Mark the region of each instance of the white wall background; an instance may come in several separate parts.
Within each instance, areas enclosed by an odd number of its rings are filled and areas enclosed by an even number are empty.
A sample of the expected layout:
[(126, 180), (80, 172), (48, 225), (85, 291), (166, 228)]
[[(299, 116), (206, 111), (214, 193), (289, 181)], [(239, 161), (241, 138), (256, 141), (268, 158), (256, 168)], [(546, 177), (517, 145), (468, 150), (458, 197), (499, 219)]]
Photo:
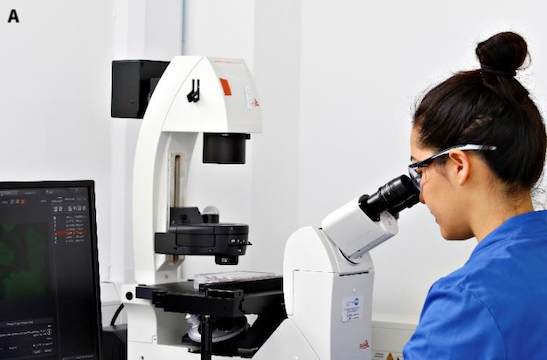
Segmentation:
[[(109, 106), (110, 80), (109, 74), (112, 46), (112, 2), (105, 0), (77, 2), (67, 0), (47, 1), (5, 1), (0, 2), (0, 65), (2, 76), (0, 91), (0, 119), (1, 129), (0, 152), (0, 180), (57, 180), (92, 179), (96, 182), (98, 234), (100, 253), (101, 275), (106, 273), (110, 259), (109, 251), (111, 219), (110, 209), (112, 190), (110, 176), (110, 162), (111, 152)], [(7, 23), (11, 9), (16, 9), (21, 23)]]
[[(545, 8), (540, 2), (524, 1), (517, 6), (511, 1), (463, 1), (452, 3), (433, 1), (405, 2), (371, 2), (354, 1), (302, 0), (301, 37), (301, 84), (299, 217), (300, 224), (317, 223), (330, 209), (359, 194), (372, 191), (381, 184), (405, 171), (409, 160), (409, 139), (411, 115), (416, 100), (425, 90), (459, 70), (478, 68), (474, 53), (476, 43), (500, 31), (511, 29), (521, 33), (528, 40), (534, 63), (524, 75), (527, 85), (535, 92), (540, 105), (544, 105), (547, 83), (545, 62), (547, 30), (542, 13)], [(401, 215), (399, 235), (371, 252), (376, 268), (374, 311), (377, 318), (412, 318), (418, 315), (429, 286), (437, 279), (463, 265), (477, 241), (447, 242), (441, 238), (437, 227), (425, 206), (417, 206)]]
[[(0, 5), (0, 20), (16, 7), (23, 21), (17, 27), (0, 22), (3, 77), (1, 104), (3, 137), (0, 150), (3, 169), (0, 179), (93, 178), (97, 180), (101, 276), (115, 280), (131, 281), (132, 257), (130, 214), (133, 152), (140, 124), (138, 120), (110, 120), (110, 60), (129, 58), (169, 59), (177, 53), (245, 58), (255, 77), (263, 106), (264, 132), (250, 140), (246, 166), (224, 167), (201, 164), (201, 142), (195, 152), (189, 185), (194, 203), (201, 207), (211, 204), (219, 206), (223, 221), (248, 222), (251, 226), (252, 246), (237, 268), (281, 272), (283, 247), (288, 236), (301, 225), (318, 225), (324, 216), (353, 197), (375, 191), (378, 186), (406, 171), (409, 158), (409, 137), (412, 108), (420, 94), (455, 71), (478, 67), (474, 54), (475, 43), (499, 31), (513, 29), (527, 38), (534, 64), (520, 76), (543, 108), (547, 87), (547, 31), (543, 16), (547, 6), (538, 1), (494, 1), (446, 3), (427, 0), (416, 2), (381, 2), (310, 0), (188, 0), (184, 1), (184, 28), (182, 24), (183, 3), (179, 0), (133, 0), (74, 2), (64, 1), (4, 1)], [(400, 234), (372, 252), (376, 267), (374, 311), (378, 319), (416, 320), (430, 284), (463, 264), (477, 242), (445, 243), (425, 206), (418, 206), (401, 214)], [(196, 258), (185, 261), (185, 273), (219, 271), (212, 259)], [(61, 169), (51, 166), (51, 159), (61, 159), (67, 166)]]

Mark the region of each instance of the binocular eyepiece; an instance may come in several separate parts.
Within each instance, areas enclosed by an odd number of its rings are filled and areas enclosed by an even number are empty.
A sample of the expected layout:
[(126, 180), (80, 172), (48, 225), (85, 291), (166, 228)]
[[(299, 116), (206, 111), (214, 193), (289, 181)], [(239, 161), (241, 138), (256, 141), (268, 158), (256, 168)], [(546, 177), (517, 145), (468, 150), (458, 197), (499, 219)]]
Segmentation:
[(397, 218), (400, 211), (406, 208), (409, 208), (419, 202), (419, 192), (414, 185), (409, 177), (405, 175), (401, 175), (380, 187), (377, 192), (371, 195), (364, 195), (359, 198), (359, 206), (364, 213), (374, 221), (380, 221), (380, 213), (387, 211)]

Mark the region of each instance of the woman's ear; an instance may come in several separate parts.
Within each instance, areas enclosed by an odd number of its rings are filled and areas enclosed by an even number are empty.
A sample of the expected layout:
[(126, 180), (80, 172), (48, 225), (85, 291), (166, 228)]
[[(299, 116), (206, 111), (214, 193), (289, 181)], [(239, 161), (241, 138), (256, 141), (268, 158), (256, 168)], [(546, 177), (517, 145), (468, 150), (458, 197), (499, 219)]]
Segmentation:
[(448, 161), (452, 164), (451, 174), (456, 182), (460, 185), (464, 185), (468, 179), (470, 174), (470, 169), (471, 165), (469, 156), (465, 152), (461, 150), (456, 149), (449, 152), (449, 157)]

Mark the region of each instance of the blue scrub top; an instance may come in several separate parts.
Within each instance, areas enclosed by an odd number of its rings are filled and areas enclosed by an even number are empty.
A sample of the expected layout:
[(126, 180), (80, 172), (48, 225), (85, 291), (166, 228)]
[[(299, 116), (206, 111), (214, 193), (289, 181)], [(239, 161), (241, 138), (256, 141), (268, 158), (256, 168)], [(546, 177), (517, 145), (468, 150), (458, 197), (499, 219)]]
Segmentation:
[(439, 280), (432, 286), (427, 296), (418, 327), (404, 349), (403, 355), (405, 360), (446, 360), (458, 359), (503, 360), (547, 359), (547, 211), (537, 211), (516, 216), (508, 220), (488, 235), (477, 245), (470, 258), (462, 268)]

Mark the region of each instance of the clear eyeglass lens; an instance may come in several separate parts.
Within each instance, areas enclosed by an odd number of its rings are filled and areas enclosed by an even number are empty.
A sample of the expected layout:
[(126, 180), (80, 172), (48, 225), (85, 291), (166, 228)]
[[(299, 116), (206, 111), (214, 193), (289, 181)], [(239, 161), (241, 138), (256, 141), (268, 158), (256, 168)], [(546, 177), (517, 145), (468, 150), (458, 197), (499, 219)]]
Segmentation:
[(412, 181), (415, 187), (419, 190), (421, 190), (421, 171), (418, 170), (420, 169), (413, 168), (409, 168), (409, 174)]

